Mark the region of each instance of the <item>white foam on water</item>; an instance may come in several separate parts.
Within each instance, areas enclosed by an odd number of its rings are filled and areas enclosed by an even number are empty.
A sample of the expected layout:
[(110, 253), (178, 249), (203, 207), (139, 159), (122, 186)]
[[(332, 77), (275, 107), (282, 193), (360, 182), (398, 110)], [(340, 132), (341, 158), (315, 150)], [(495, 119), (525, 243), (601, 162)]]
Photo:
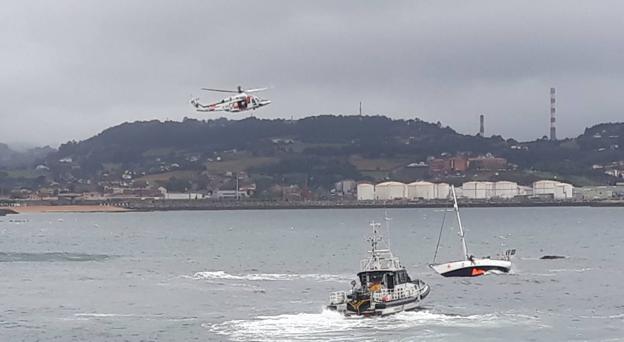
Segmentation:
[(157, 320), (180, 321), (188, 321), (197, 320), (197, 317), (171, 316), (164, 315), (160, 314), (131, 314), (109, 313), (74, 313), (74, 319), (63, 319), (66, 320), (78, 320), (101, 319), (138, 319)]
[(230, 274), (224, 271), (205, 271), (203, 272), (197, 272), (192, 276), (190, 278), (198, 280), (212, 280), (216, 279), (227, 280), (265, 281), (288, 281), (305, 279), (303, 280), (312, 280), (324, 282), (342, 282), (351, 280), (353, 278), (343, 275), (321, 274), (291, 274), (269, 273), (246, 274), (238, 275)]
[(584, 316), (579, 316), (580, 318), (591, 319), (622, 319), (624, 318), (624, 314), (615, 314), (613, 315), (602, 315)]
[(529, 276), (533, 276), (548, 277), (552, 277), (556, 275), (555, 273), (524, 273), (524, 275)]
[(560, 273), (563, 272), (584, 272), (592, 270), (592, 268), (581, 268), (577, 269), (552, 269), (548, 271)]
[(78, 313), (73, 316), (78, 317), (92, 317), (96, 318), (107, 317), (136, 317), (141, 315), (131, 314), (125, 314), (105, 313)]
[(436, 313), (427, 310), (404, 312), (385, 317), (368, 318), (354, 317), (346, 317), (334, 311), (324, 310), (320, 313), (309, 313), (287, 314), (271, 316), (261, 316), (248, 320), (232, 320), (214, 324), (201, 324), (213, 333), (225, 336), (236, 341), (244, 341), (248, 340), (261, 341), (321, 340), (326, 341), (364, 340), (368, 337), (375, 336), (379, 340), (379, 334), (393, 335), (409, 329), (409, 336), (424, 338), (432, 338), (447, 334), (435, 329), (440, 327), (453, 329), (464, 328), (494, 328), (525, 323), (536, 319), (530, 317), (504, 314), (500, 315), (494, 314), (471, 315), (467, 316)]
[(508, 273), (498, 270), (487, 270), (484, 275), (500, 275), (515, 274), (510, 272)]

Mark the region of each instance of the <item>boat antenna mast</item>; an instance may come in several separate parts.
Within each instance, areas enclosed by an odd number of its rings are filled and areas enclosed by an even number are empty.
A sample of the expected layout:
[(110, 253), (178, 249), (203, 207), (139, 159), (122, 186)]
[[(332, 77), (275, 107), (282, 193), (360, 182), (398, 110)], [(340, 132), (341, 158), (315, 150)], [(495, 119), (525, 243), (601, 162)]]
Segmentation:
[(388, 249), (392, 248), (391, 247), (390, 244), (391, 240), (390, 235), (390, 224), (392, 219), (388, 214), (387, 209), (384, 213), (384, 218), (386, 231), (387, 237), (386, 244)]
[(362, 271), (366, 271), (388, 269), (400, 269), (401, 267), (399, 259), (393, 256), (392, 253), (387, 245), (387, 240), (385, 244), (381, 242), (384, 241), (381, 224), (372, 220), (370, 224), (372, 231), (372, 235), (367, 240), (371, 245), (370, 255), (365, 259), (362, 260), (360, 265)]
[(377, 253), (377, 247), (379, 243), (382, 239), (382, 237), (379, 233), (379, 230), (381, 226), (379, 223), (372, 221), (370, 225), (372, 229), (372, 235), (367, 239), (371, 244), (371, 253), (374, 257)]
[(463, 252), (465, 260), (469, 260), (469, 257), (465, 240), (463, 227), (461, 221), (458, 205), (454, 186), (452, 185), (451, 184), (452, 196), (453, 194), (454, 207), (454, 211), (455, 211), (458, 223), (460, 236), (462, 244)]

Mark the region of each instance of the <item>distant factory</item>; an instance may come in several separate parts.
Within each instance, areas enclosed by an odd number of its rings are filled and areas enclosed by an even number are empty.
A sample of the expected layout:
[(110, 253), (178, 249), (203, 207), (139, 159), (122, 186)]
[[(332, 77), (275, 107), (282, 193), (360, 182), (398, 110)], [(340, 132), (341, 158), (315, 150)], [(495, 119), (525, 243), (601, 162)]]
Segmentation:
[[(557, 200), (573, 199), (574, 195), (574, 187), (570, 184), (560, 182), (552, 180), (541, 180), (535, 182), (530, 186), (521, 186), (515, 182), (507, 181), (488, 182), (484, 181), (474, 181), (464, 182), (461, 187), (456, 188), (457, 195), (469, 199), (511, 199), (519, 196), (551, 198)], [(448, 199), (450, 195), (450, 185), (446, 183), (435, 183), (424, 181), (418, 181), (407, 184), (394, 181), (381, 182), (383, 183), (374, 184), (367, 182), (361, 182), (357, 184), (357, 199), (361, 201), (384, 200), (425, 200)]]

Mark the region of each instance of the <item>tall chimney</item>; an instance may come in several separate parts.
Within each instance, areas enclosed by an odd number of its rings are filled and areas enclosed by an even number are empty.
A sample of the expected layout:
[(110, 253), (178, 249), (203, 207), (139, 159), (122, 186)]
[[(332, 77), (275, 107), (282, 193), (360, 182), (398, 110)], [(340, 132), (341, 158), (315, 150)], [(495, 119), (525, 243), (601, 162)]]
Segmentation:
[(480, 116), (480, 126), (479, 135), (483, 137), (484, 135), (484, 116), (482, 113)]
[(555, 105), (556, 105), (555, 95), (556, 91), (554, 87), (550, 88), (550, 140), (555, 141), (553, 140), (557, 140), (556, 135), (556, 125), (555, 127), (556, 121), (555, 115), (556, 113), (556, 109)]

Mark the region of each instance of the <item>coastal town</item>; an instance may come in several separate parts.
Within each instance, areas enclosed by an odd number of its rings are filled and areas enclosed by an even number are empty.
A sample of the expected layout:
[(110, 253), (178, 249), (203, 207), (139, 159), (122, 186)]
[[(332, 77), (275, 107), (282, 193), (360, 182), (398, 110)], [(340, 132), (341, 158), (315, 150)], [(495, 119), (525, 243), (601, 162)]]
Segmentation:
[[(284, 177), (281, 184), (265, 183), (258, 186), (257, 179), (241, 169), (240, 162), (235, 159), (236, 151), (228, 151), (203, 162), (209, 167), (197, 168), (202, 156), (193, 154), (178, 162), (166, 163), (156, 157), (154, 164), (142, 169), (102, 172), (97, 179), (76, 179), (72, 173), (80, 169), (80, 164), (68, 157), (58, 160), (54, 167), (65, 171), (59, 174), (63, 182), (49, 182), (35, 189), (24, 187), (4, 191), (0, 196), (0, 207), (11, 208), (16, 211), (95, 211), (216, 209), (366, 207), (431, 207), (448, 205), (451, 185), (455, 186), (457, 195), (465, 206), (600, 205), (624, 205), (624, 183), (616, 182), (611, 185), (578, 186), (555, 179), (540, 179), (522, 183), (515, 180), (506, 180), (506, 176), (518, 178), (518, 166), (491, 154), (472, 156), (465, 153), (451, 155), (444, 153), (435, 157), (431, 156), (422, 161), (391, 165), (389, 169), (382, 169), (374, 160), (352, 159), (361, 167), (367, 179), (340, 179), (326, 187), (306, 185), (307, 175), (294, 173)], [(52, 173), (48, 165), (39, 164), (34, 169), (42, 175)]]

